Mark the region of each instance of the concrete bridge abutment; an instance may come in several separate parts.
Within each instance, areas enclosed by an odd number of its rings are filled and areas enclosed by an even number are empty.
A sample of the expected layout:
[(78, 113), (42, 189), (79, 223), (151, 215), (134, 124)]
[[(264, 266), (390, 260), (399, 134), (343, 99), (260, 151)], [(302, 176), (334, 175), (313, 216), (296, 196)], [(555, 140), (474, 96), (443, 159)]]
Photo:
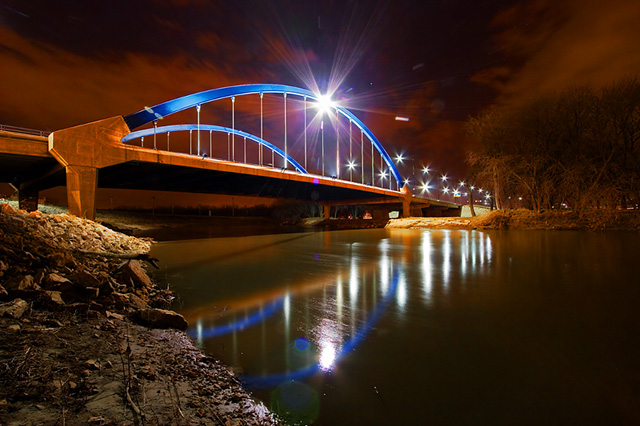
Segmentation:
[(121, 138), (130, 132), (122, 116), (118, 116), (54, 132), (49, 135), (48, 144), (49, 153), (66, 169), (66, 182), (69, 213), (76, 216), (94, 220), (96, 211), (96, 195), (99, 169), (126, 161), (126, 153), (121, 148)]

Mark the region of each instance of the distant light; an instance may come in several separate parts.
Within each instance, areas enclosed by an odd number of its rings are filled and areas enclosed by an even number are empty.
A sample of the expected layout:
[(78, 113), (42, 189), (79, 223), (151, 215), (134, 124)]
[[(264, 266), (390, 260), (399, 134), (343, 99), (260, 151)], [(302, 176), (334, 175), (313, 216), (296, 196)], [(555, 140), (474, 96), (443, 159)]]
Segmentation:
[(404, 179), (404, 184), (407, 185), (409, 184), (409, 179), (407, 178)]
[(470, 186), (471, 191), (472, 190), (476, 188), (474, 186)]
[(352, 170), (356, 167), (356, 165), (355, 161), (352, 160), (348, 162), (348, 167), (351, 171)]
[(480, 193), (484, 192), (483, 191), (483, 189), (479, 188), (478, 191)]
[(442, 181), (445, 181), (449, 178), (445, 175), (442, 175), (441, 178)]
[(443, 190), (443, 193), (447, 193), (449, 192), (449, 188), (447, 187), (446, 186)]
[(403, 155), (400, 153), (398, 154), (397, 154), (395, 158), (397, 163), (402, 163), (404, 159)]
[(462, 180), (459, 184), (459, 186), (464, 186), (465, 184), (464, 180), (463, 182)]
[(387, 175), (385, 171), (381, 171), (383, 172), (379, 173), (379, 176), (383, 179), (385, 179)]
[(430, 170), (428, 166), (424, 166), (426, 167), (423, 167), (423, 173), (429, 173)]
[(428, 191), (426, 192), (430, 191), (430, 185), (428, 183), (425, 183), (421, 186), (422, 192)]
[(314, 185), (318, 185), (319, 183), (319, 179), (317, 178), (313, 178), (313, 183)]
[(395, 119), (397, 121), (409, 122), (411, 120), (408, 117), (396, 116)]

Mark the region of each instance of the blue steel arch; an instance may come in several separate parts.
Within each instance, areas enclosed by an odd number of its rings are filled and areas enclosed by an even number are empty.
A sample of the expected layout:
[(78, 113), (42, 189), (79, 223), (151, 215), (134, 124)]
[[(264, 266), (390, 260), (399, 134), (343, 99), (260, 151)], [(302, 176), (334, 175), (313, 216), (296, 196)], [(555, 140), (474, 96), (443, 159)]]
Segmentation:
[[(293, 86), (274, 84), (247, 84), (213, 89), (177, 98), (142, 110), (124, 117), (126, 123), (131, 130), (177, 112), (206, 103), (236, 96), (265, 93), (283, 93), (296, 95), (318, 101), (319, 95), (309, 90)], [(338, 112), (352, 121), (367, 137), (375, 147), (396, 179), (398, 186), (402, 188), (403, 182), (401, 176), (391, 158), (374, 134), (352, 113), (344, 107), (333, 106)]]
[(142, 137), (172, 132), (193, 130), (212, 131), (237, 135), (251, 140), (270, 149), (278, 154), (294, 167), (297, 171), (303, 174), (308, 174), (308, 172), (296, 161), (290, 156), (286, 155), (281, 149), (274, 145), (257, 136), (238, 130), (215, 125), (210, 125), (185, 124), (181, 125), (173, 125), (158, 127), (154, 129), (146, 129), (132, 132), (124, 136), (120, 141), (124, 143), (128, 141)]

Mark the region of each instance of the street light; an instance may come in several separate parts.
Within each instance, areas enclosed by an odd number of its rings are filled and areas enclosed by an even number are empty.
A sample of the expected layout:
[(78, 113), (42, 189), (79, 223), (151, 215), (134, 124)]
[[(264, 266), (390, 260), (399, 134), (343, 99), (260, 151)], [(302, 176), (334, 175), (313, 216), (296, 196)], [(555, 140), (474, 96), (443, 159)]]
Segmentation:
[(353, 180), (352, 177), (353, 170), (355, 169), (356, 165), (355, 161), (354, 160), (350, 160), (347, 165), (350, 174), (350, 178), (351, 182)]
[(402, 154), (403, 153), (398, 153), (395, 158), (396, 159), (396, 163), (399, 164), (403, 162), (404, 158)]
[(323, 94), (319, 94), (318, 96), (317, 94), (317, 107), (319, 111), (323, 114), (325, 113), (329, 114), (332, 108), (333, 108), (337, 106), (335, 102), (331, 100), (331, 99), (330, 95), (326, 94), (322, 95)]
[(441, 178), (441, 180), (444, 181), (442, 182), (447, 181), (448, 177), (446, 175), (442, 175)]
[(430, 186), (428, 182), (426, 183), (424, 183), (421, 187), (422, 192), (429, 192), (430, 190)]
[(430, 168), (428, 166), (424, 166), (426, 167), (423, 167), (423, 173), (428, 174), (430, 172)]

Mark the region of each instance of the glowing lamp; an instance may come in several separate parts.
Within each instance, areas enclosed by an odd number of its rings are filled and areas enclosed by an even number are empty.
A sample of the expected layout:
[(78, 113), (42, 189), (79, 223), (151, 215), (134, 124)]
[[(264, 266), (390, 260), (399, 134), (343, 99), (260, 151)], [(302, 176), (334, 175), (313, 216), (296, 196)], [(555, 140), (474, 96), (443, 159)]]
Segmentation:
[(330, 96), (325, 94), (326, 95), (318, 95), (317, 98), (317, 106), (319, 110), (322, 114), (326, 112), (328, 114), (331, 110), (332, 108), (336, 107), (336, 103), (335, 102), (331, 100)]

